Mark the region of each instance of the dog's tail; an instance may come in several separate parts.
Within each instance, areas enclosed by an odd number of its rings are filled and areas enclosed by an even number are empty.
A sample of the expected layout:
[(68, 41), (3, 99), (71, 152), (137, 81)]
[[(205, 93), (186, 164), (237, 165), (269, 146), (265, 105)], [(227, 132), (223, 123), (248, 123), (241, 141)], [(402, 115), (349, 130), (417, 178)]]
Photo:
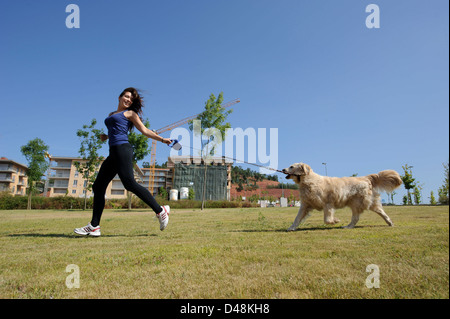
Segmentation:
[(371, 182), (373, 186), (373, 188), (377, 189), (381, 191), (385, 191), (389, 193), (396, 189), (397, 188), (402, 184), (402, 180), (397, 172), (393, 170), (386, 170), (382, 171), (377, 174), (372, 174), (367, 176)]

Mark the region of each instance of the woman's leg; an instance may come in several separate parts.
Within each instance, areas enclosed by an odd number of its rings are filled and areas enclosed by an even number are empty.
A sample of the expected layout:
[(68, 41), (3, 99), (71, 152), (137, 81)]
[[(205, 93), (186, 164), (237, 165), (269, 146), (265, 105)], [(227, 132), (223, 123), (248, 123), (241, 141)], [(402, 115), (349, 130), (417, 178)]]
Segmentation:
[(130, 144), (122, 144), (115, 147), (115, 155), (118, 173), (119, 176), (124, 186), (127, 190), (132, 192), (152, 208), (153, 211), (158, 215), (163, 209), (161, 207), (147, 189), (137, 183), (134, 178), (133, 167), (133, 150)]
[(101, 166), (100, 170), (93, 185), (94, 200), (93, 201), (93, 214), (91, 224), (94, 227), (98, 226), (100, 222), (101, 216), (105, 206), (105, 196), (106, 190), (109, 184), (114, 177), (117, 173), (116, 163), (112, 157), (108, 156)]

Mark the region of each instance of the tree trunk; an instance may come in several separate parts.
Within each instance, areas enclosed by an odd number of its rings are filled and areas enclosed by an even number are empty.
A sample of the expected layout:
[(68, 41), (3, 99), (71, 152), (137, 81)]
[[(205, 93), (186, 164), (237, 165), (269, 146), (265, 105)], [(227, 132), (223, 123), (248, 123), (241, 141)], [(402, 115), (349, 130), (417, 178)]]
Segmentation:
[(32, 191), (30, 187), (28, 197), (27, 209), (30, 210), (31, 210), (31, 205)]
[(202, 203), (201, 210), (205, 209), (204, 208), (205, 197), (206, 189), (206, 184), (207, 170), (207, 166), (205, 162), (204, 178), (203, 188), (202, 197)]
[(29, 210), (33, 209), (31, 208), (32, 196), (35, 184), (37, 183), (33, 181), (30, 182), (28, 197), (27, 208)]

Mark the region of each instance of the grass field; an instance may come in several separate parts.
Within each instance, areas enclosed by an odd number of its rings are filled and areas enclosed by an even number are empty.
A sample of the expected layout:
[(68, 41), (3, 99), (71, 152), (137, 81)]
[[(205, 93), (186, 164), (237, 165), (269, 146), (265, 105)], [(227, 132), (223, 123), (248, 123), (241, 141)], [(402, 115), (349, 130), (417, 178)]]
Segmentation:
[[(343, 224), (328, 226), (323, 225), (323, 213), (315, 211), (296, 232), (286, 232), (297, 212), (297, 208), (235, 209), (179, 210), (172, 211), (168, 228), (162, 233), (153, 214), (143, 210), (121, 211), (106, 210), (102, 219), (102, 234), (101, 238), (79, 237), (72, 233), (73, 228), (86, 225), (91, 216), (91, 212), (75, 211), (0, 211), (0, 298), (231, 298), (449, 298), (449, 207), (403, 207), (385, 207), (395, 226), (390, 228), (376, 213), (365, 212), (356, 228), (351, 230), (339, 228), (349, 223), (351, 214), (349, 210), (339, 210), (336, 214)], [(66, 267), (72, 264), (79, 266), (80, 287), (68, 289), (65, 279), (73, 273), (66, 272)], [(379, 288), (367, 288), (365, 279), (372, 274), (365, 269), (370, 263), (379, 267)]]

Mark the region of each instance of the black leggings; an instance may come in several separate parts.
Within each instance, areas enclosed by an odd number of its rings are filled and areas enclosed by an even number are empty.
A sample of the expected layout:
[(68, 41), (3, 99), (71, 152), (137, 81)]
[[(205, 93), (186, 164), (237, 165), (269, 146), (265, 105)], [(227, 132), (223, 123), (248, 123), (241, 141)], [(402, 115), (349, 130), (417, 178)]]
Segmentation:
[(93, 203), (93, 216), (90, 224), (95, 227), (99, 225), (101, 217), (105, 204), (105, 195), (107, 187), (116, 174), (118, 174), (126, 190), (131, 191), (152, 208), (155, 213), (157, 214), (161, 212), (162, 208), (156, 201), (147, 189), (137, 183), (134, 178), (133, 169), (133, 147), (128, 143), (126, 143), (110, 147), (109, 155), (103, 163), (93, 185), (94, 198)]

